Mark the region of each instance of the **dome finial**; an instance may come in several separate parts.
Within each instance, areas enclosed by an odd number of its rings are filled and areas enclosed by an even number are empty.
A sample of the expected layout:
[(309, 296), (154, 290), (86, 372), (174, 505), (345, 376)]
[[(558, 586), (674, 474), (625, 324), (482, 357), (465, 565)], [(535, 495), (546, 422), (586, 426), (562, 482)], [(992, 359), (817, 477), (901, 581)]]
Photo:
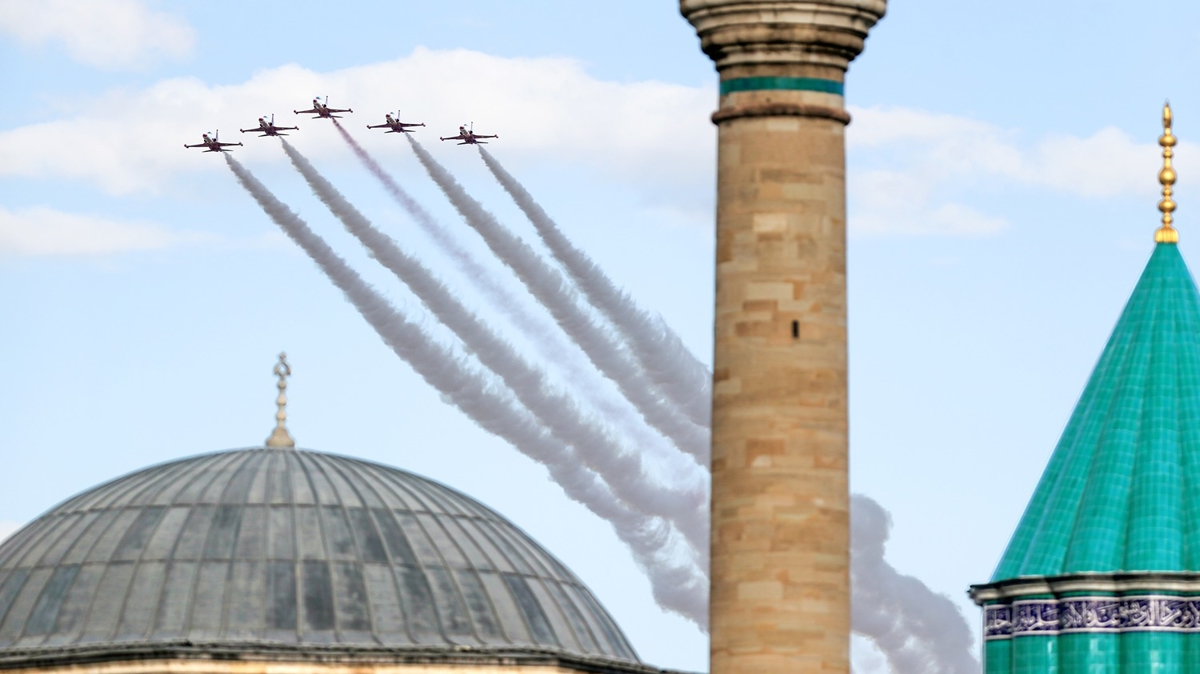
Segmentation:
[(1172, 164), (1173, 148), (1176, 144), (1176, 139), (1172, 132), (1172, 125), (1173, 117), (1169, 102), (1164, 105), (1163, 114), (1163, 122), (1164, 132), (1158, 141), (1163, 150), (1163, 166), (1159, 174), (1159, 181), (1162, 186), (1162, 198), (1157, 206), (1162, 213), (1162, 226), (1156, 230), (1155, 239), (1156, 243), (1178, 243), (1178, 232), (1173, 227), (1173, 212), (1176, 208), (1176, 204), (1172, 197), (1173, 193), (1172, 187), (1176, 180), (1176, 174)]
[(279, 380), (277, 384), (279, 391), (277, 401), (276, 426), (270, 437), (265, 441), (266, 448), (295, 448), (295, 442), (287, 430), (285, 424), (287, 416), (286, 411), (287, 400), (286, 395), (287, 379), (291, 374), (291, 370), (286, 358), (286, 353), (280, 352), (278, 361), (273, 370)]

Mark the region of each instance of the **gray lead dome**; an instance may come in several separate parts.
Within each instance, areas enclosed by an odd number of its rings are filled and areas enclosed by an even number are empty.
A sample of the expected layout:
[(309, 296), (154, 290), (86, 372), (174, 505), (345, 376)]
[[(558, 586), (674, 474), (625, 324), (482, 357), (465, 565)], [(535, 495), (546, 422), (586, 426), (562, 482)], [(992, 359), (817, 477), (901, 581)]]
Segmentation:
[(522, 531), (487, 507), (448, 487), (400, 470), (341, 456), (298, 450), (248, 449), (197, 456), (145, 469), (84, 492), (42, 516), (0, 545), (0, 653), (66, 646), (94, 647), (162, 643), (267, 643), (276, 648), (341, 647), (427, 648), (472, 646), (548, 650), (637, 662), (637, 657), (617, 625), (578, 578)]

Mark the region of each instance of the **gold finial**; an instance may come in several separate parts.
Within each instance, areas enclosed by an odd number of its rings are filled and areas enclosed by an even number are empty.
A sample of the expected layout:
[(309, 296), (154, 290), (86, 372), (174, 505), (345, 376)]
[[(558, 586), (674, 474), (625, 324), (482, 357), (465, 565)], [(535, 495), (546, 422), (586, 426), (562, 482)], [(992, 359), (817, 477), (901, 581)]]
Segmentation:
[(1168, 102), (1164, 105), (1163, 114), (1163, 122), (1164, 132), (1158, 141), (1163, 150), (1163, 166), (1159, 174), (1159, 181), (1162, 186), (1162, 198), (1157, 206), (1162, 213), (1162, 226), (1156, 230), (1155, 239), (1156, 243), (1178, 243), (1178, 231), (1172, 227), (1173, 213), (1177, 206), (1173, 198), (1173, 186), (1176, 181), (1176, 174), (1172, 164), (1173, 148), (1178, 142), (1172, 132), (1172, 111)]
[(270, 437), (265, 441), (266, 448), (295, 448), (295, 442), (285, 427), (286, 417), (286, 408), (287, 400), (286, 395), (287, 377), (291, 375), (291, 370), (286, 359), (286, 353), (280, 353), (278, 362), (275, 366), (273, 371), (278, 378), (277, 386), (279, 390), (277, 401), (276, 426)]

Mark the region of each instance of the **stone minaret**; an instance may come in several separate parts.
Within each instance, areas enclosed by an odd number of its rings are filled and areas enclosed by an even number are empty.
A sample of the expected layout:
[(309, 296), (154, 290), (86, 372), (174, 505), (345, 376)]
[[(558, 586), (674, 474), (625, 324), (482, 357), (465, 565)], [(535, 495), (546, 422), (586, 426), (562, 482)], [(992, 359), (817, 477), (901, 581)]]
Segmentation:
[(720, 105), (713, 118), (719, 129), (713, 430), (711, 673), (846, 673), (849, 669), (849, 576), (847, 455), (848, 451), (844, 128), (850, 119), (843, 102), (843, 81), (849, 62), (861, 52), (869, 29), (885, 14), (886, 0), (681, 0), (681, 12), (696, 27), (703, 51), (713, 59), (720, 76)]

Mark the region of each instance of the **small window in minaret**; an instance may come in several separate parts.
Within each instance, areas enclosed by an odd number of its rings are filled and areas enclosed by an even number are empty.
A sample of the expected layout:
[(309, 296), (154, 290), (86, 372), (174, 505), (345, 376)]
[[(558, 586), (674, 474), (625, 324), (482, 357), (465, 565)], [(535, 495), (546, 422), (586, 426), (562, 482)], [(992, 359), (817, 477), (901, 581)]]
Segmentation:
[(800, 333), (800, 325), (798, 320), (793, 320), (791, 325), (792, 335), (793, 339), (799, 339)]

